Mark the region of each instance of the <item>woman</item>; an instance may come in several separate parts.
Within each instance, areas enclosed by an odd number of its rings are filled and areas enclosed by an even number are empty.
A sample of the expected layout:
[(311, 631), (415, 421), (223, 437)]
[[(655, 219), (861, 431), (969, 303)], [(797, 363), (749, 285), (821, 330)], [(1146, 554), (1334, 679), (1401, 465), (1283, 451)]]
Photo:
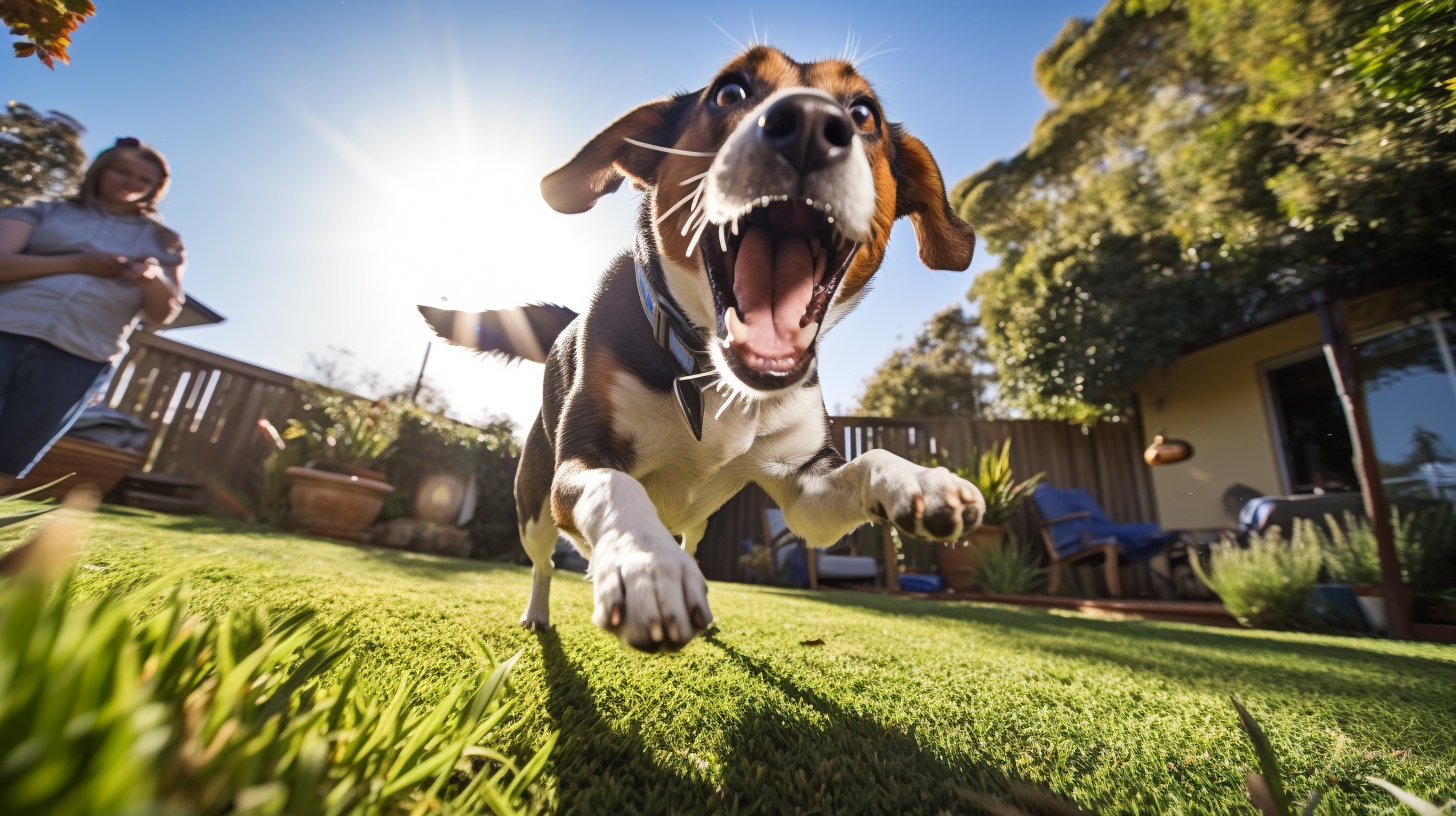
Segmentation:
[(79, 193), (67, 201), (43, 201), (0, 210), (0, 495), (6, 492), (63, 435), (97, 391), (106, 384), (137, 318), (157, 327), (170, 322), (182, 308), (181, 279), (185, 258), (179, 235), (162, 225), (155, 209), (169, 186), (170, 170), (161, 154), (134, 138), (123, 138), (97, 156), (84, 176)]

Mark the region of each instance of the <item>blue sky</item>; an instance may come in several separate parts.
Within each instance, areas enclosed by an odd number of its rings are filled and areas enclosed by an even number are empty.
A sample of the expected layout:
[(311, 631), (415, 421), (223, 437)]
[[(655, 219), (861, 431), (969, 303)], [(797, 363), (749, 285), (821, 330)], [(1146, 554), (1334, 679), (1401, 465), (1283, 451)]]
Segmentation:
[[(71, 64), (51, 72), (34, 60), (0, 60), (0, 96), (73, 115), (87, 126), (86, 149), (93, 154), (121, 135), (134, 135), (159, 147), (174, 165), (174, 185), (162, 211), (190, 248), (187, 290), (229, 318), (223, 326), (178, 330), (173, 338), (288, 373), (303, 372), (308, 355), (339, 346), (396, 383), (412, 379), (429, 337), (413, 306), (421, 302), (480, 309), (546, 299), (582, 310), (607, 260), (630, 242), (636, 196), (623, 190), (583, 216), (556, 215), (541, 201), (536, 184), (598, 130), (637, 103), (707, 82), (738, 48), (713, 22), (744, 43), (756, 32), (801, 61), (837, 54), (851, 30), (862, 51), (885, 50), (862, 67), (885, 101), (889, 118), (902, 121), (934, 151), (949, 185), (1022, 147), (1046, 104), (1031, 79), (1032, 62), (1070, 16), (1093, 16), (1102, 4), (1091, 0), (775, 4), (613, 3), (361, 2), (357, 0), (252, 0), (246, 3), (98, 0), (99, 14), (75, 36)], [(980, 251), (970, 273), (932, 273), (918, 263), (912, 231), (902, 221), (866, 303), (824, 340), (820, 358), (829, 410), (848, 410), (874, 367), (936, 310), (959, 299), (991, 259)], [(495, 412), (528, 423), (539, 406), (540, 366), (505, 366), (436, 345), (429, 373), (452, 400), (451, 414), (468, 421)]]

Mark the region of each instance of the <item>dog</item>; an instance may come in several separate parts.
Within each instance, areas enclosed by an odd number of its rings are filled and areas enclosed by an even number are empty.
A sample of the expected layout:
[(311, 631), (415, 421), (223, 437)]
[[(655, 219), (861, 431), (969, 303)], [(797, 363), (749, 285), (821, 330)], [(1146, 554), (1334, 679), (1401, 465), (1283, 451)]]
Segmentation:
[(534, 566), (531, 597), (520, 623), (529, 630), (548, 627), (551, 555), (560, 530), (589, 558), (595, 624), (641, 650), (678, 649), (714, 620), (694, 553), (712, 513), (752, 481), (781, 507), (787, 526), (811, 546), (826, 547), (866, 521), (889, 522), (910, 536), (955, 541), (979, 525), (985, 502), (974, 486), (943, 468), (925, 468), (876, 449), (847, 462), (834, 447), (815, 362), (819, 338), (858, 305), (883, 259), (894, 220), (910, 218), (924, 265), (960, 272), (970, 266), (976, 234), (951, 210), (938, 166), (924, 144), (885, 117), (877, 94), (852, 64), (835, 59), (799, 64), (777, 49), (757, 45), (738, 55), (704, 88), (639, 106), (612, 123), (540, 184), (546, 202), (561, 213), (582, 213), (627, 181), (643, 193), (634, 246), (610, 264), (584, 316), (546, 304), (474, 314), (419, 307), (430, 326), (451, 343), (510, 358), (545, 362), (542, 410), (528, 432), (515, 484), (521, 541)]

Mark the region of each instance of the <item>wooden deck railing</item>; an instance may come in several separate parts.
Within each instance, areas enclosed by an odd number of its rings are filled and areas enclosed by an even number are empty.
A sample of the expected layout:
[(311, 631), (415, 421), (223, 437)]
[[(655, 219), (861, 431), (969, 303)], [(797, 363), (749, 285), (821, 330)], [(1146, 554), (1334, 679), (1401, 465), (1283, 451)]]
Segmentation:
[(138, 332), (131, 337), (131, 348), (108, 387), (103, 403), (150, 424), (152, 440), (144, 467), (148, 471), (194, 479), (207, 485), (214, 494), (235, 495), (250, 493), (260, 465), (271, 452), (272, 442), (259, 430), (259, 419), (266, 419), (281, 429), (300, 403), (292, 377), (155, 335)]

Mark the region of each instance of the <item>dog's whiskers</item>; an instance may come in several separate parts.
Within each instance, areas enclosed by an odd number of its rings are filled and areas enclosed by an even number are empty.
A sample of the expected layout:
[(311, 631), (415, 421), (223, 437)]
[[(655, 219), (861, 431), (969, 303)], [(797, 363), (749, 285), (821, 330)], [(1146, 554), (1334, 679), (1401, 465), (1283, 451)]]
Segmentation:
[(679, 183), (679, 186), (687, 186), (687, 185), (704, 178), (708, 175), (708, 171), (692, 176)]
[(674, 212), (688, 202), (694, 197), (693, 194), (686, 194), (678, 202), (674, 204), (656, 219), (655, 224), (659, 225), (669, 217)]
[(714, 416), (714, 420), (717, 421), (731, 404), (737, 396), (737, 392), (730, 391), (726, 400), (722, 404)]
[(702, 236), (709, 220), (705, 212), (699, 221), (697, 229), (687, 248), (687, 255), (691, 256), (694, 250)]
[(688, 151), (680, 149), (649, 144), (627, 137), (623, 137), (626, 142), (639, 147), (655, 150), (666, 153), (692, 157), (713, 157), (717, 155), (717, 151), (711, 152)]

